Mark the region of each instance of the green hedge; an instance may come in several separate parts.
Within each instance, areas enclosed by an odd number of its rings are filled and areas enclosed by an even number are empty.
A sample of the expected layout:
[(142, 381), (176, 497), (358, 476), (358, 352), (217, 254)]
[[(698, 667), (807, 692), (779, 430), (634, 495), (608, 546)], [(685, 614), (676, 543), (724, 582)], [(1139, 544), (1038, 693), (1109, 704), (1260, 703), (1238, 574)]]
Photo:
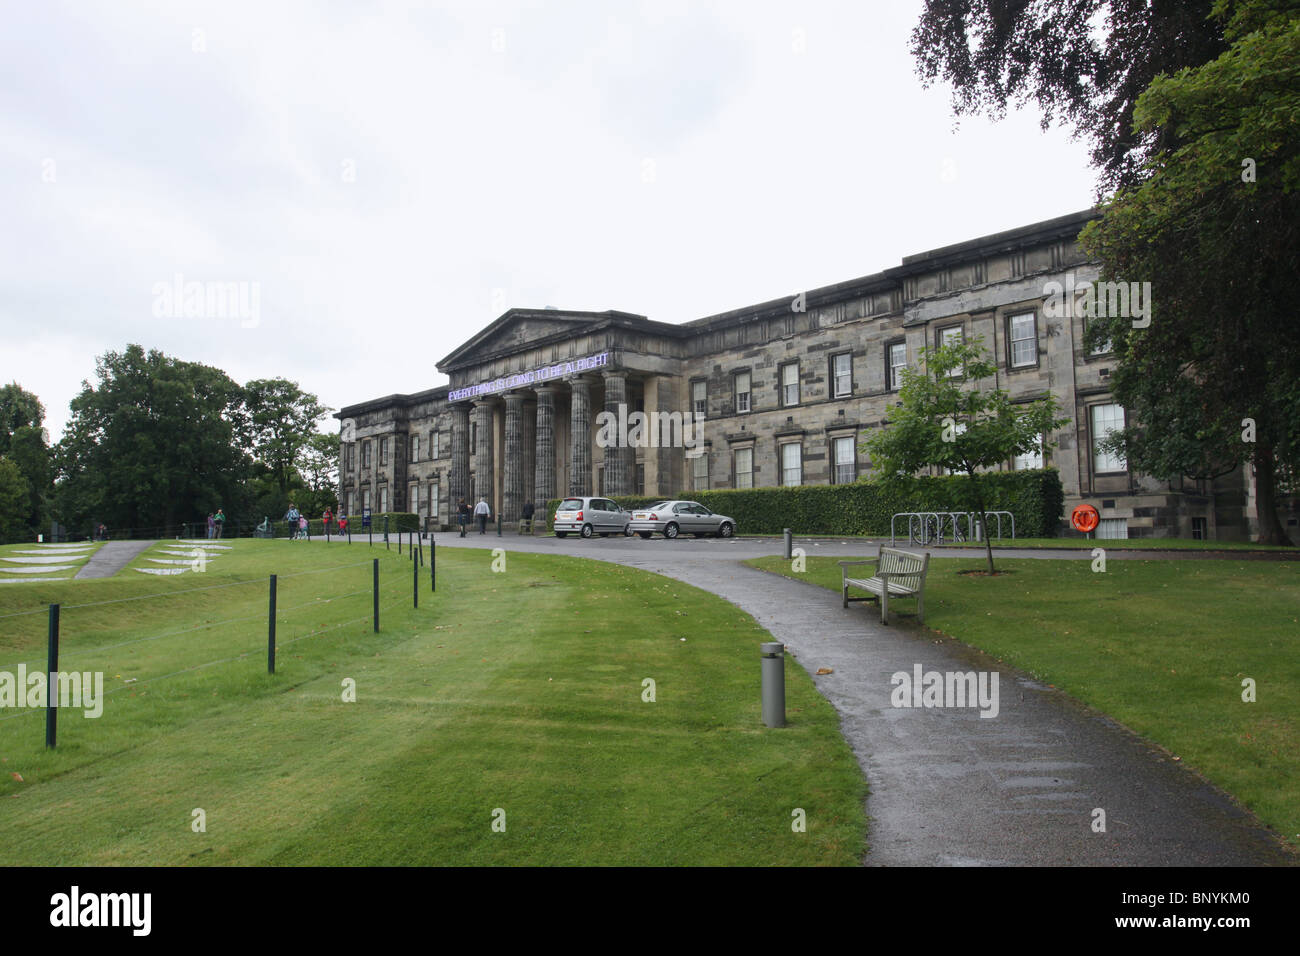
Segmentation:
[[(800, 534), (889, 535), (892, 514), (908, 511), (968, 511), (976, 509), (970, 498), (969, 479), (965, 476), (919, 477), (891, 487), (871, 480), (844, 485), (816, 485), (735, 490), (729, 489), (679, 493), (678, 498), (697, 501), (714, 511), (734, 518), (739, 534), (779, 534), (787, 527)], [(1056, 537), (1060, 532), (1065, 495), (1057, 469), (988, 473), (981, 476), (988, 510), (1010, 511), (1014, 515), (1017, 537)], [(615, 496), (611, 498), (628, 511), (659, 500), (663, 497)], [(549, 529), (561, 498), (547, 501), (545, 519)], [(1004, 524), (1003, 533), (1009, 535), (1009, 525)]]

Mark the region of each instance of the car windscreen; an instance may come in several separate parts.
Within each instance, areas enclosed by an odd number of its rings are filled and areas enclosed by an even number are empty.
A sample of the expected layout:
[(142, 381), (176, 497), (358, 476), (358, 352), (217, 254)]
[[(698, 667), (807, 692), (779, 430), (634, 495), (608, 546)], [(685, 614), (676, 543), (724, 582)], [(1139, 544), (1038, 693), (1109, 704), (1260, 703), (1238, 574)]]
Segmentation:
[(643, 510), (661, 510), (666, 508), (668, 504), (667, 500), (644, 506)]
[(559, 507), (558, 511), (577, 511), (582, 509), (582, 499), (566, 499)]

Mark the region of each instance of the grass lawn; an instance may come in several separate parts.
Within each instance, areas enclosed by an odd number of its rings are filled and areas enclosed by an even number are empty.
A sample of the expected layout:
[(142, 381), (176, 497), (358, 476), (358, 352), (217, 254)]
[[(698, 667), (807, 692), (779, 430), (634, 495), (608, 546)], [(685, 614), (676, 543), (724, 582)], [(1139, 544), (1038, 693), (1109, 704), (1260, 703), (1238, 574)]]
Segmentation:
[[(491, 551), (441, 549), (436, 597), (422, 576), (419, 610), (411, 609), (411, 564), (394, 550), (311, 542), (238, 540), (203, 572), (157, 577), (126, 570), (104, 581), (50, 582), (0, 589), (0, 672), (45, 665), (46, 602), (61, 601), (61, 669), (105, 672), (103, 717), (62, 712), (57, 750), (44, 750), (42, 711), (0, 708), (0, 865), (354, 864), (857, 865), (865, 851), (865, 784), (833, 710), (799, 667), (787, 669), (790, 727), (767, 730), (760, 721), (758, 643), (771, 638), (748, 616), (717, 597), (656, 575), (578, 558), (508, 553), (505, 573), (491, 573)], [(266, 674), (267, 574), (278, 573), (278, 674)], [(381, 557), (382, 631), (371, 633), (371, 557)], [(806, 810), (808, 832), (791, 832), (793, 809)], [(342, 701), (343, 679), (355, 680), (356, 703)], [(643, 679), (655, 680), (655, 702), (643, 702)], [(196, 808), (206, 814), (206, 833), (191, 828)], [(496, 809), (505, 811), (505, 833), (491, 829)]]
[[(926, 584), (926, 623), (932, 630), (984, 650), (1071, 694), (1168, 749), (1243, 802), (1293, 846), (1300, 846), (1300, 681), (1300, 565), (1292, 562), (1136, 560), (1108, 563), (1105, 573), (1093, 573), (1090, 561), (998, 560), (997, 567), (1013, 573), (987, 578), (958, 573), (984, 567), (983, 561), (948, 559), (930, 566)], [(834, 557), (808, 557), (806, 573), (794, 574), (781, 558), (758, 558), (747, 563), (840, 592), (840, 571)], [(1243, 703), (1243, 678), (1255, 679), (1257, 702)], [(905, 622), (915, 603), (905, 600), (898, 605)]]
[[(994, 552), (1001, 548), (1050, 549), (1092, 549), (1098, 547), (1109, 549), (1169, 551), (1176, 550), (1205, 551), (1264, 551), (1300, 554), (1300, 548), (1268, 546), (1245, 541), (1221, 541), (1174, 538), (1087, 539), (1078, 537), (1043, 538), (1009, 538), (993, 539)], [(889, 546), (889, 536), (855, 536), (796, 533), (794, 537), (847, 542), (879, 542)], [(984, 544), (932, 544), (928, 548), (984, 550)], [(904, 548), (911, 547), (905, 534), (895, 539), (895, 547)], [(750, 537), (780, 540), (779, 535), (744, 535), (738, 533), (737, 537)]]

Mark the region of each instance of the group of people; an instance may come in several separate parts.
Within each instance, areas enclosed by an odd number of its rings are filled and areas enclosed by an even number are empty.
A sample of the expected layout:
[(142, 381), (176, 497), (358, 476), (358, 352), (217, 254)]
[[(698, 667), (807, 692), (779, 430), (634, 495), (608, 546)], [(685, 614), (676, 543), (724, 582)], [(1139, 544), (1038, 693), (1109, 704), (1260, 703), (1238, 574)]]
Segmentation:
[[(289, 508), (284, 517), (290, 527), (290, 538), (309, 538), (308, 527), (308, 518), (299, 512), (295, 504), (291, 502)], [(322, 515), (322, 521), (325, 535), (328, 536), (334, 520), (334, 513), (327, 506)], [(348, 526), (348, 516), (341, 512), (338, 517), (337, 524), (337, 534), (342, 536), (347, 534)]]
[[(460, 532), (460, 537), (465, 537), (467, 533), (467, 528), (472, 518), (477, 520), (480, 534), (486, 534), (487, 525), (491, 517), (491, 508), (485, 496), (480, 496), (479, 502), (471, 509), (464, 498), (460, 499), (457, 509)], [(523, 505), (521, 515), (523, 519), (531, 521), (535, 511), (534, 503), (530, 501)]]
[(209, 513), (206, 520), (206, 537), (209, 539), (218, 539), (222, 538), (226, 518), (223, 511), (220, 507), (215, 513)]

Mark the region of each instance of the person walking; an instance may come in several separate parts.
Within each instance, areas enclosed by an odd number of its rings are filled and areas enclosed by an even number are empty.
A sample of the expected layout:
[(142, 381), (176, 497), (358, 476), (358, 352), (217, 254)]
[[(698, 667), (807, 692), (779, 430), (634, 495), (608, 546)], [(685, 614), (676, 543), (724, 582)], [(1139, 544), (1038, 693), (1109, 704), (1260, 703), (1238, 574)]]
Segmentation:
[(308, 518), (304, 515), (300, 515), (299, 520), (299, 531), (302, 538), (306, 540), (310, 540), (308, 529)]
[(291, 502), (288, 510), (284, 516), (289, 528), (289, 535), (290, 539), (296, 539), (298, 535), (298, 521), (300, 514), (295, 504)]
[(338, 533), (340, 537), (346, 536), (348, 529), (348, 524), (349, 520), (346, 512), (341, 512), (338, 521)]
[(223, 509), (219, 508), (213, 519), (215, 531), (215, 538), (220, 539), (223, 535), (224, 526), (226, 519)]
[(460, 537), (465, 537), (467, 533), (467, 526), (470, 520), (471, 511), (464, 498), (461, 498), (457, 509), (458, 517), (458, 522), (460, 529)]
[(322, 519), (324, 534), (328, 537), (330, 533), (330, 527), (333, 517), (332, 511), (327, 507), (323, 513)]
[(206, 537), (212, 540), (215, 536), (215, 522), (213, 513), (208, 513), (206, 521)]
[(480, 534), (486, 534), (486, 526), (491, 514), (491, 509), (484, 496), (480, 496), (480, 502), (475, 506), (474, 513), (479, 523)]

